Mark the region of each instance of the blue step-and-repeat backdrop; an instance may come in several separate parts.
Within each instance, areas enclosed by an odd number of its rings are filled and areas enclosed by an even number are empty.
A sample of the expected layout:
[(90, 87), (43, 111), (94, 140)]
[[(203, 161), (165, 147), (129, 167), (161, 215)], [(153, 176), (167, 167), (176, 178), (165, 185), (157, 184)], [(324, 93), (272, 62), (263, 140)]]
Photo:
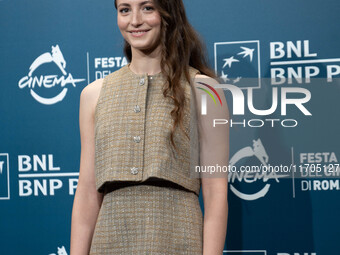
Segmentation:
[[(207, 47), (211, 66), (229, 86), (225, 91), (231, 114), (230, 125), (230, 141), (229, 206), (228, 231), (224, 254), (241, 255), (340, 255), (340, 190), (338, 165), (340, 158), (339, 111), (340, 79), (340, 2), (336, 0), (300, 0), (294, 1), (272, 0), (185, 0), (187, 15), (194, 28), (200, 33)], [(14, 0), (0, 0), (0, 241), (0, 254), (69, 254), (72, 206), (78, 178), (80, 153), (80, 142), (78, 118), (80, 92), (88, 84), (111, 73), (128, 63), (122, 51), (123, 41), (117, 26), (113, 0), (90, 1)], [(200, 200), (203, 211), (202, 194)]]

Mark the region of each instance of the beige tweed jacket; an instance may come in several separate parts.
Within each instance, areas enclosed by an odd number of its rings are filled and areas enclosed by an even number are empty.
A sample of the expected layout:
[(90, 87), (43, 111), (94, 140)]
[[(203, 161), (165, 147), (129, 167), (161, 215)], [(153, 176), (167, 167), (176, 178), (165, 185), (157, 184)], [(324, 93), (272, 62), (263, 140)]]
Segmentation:
[(145, 74), (135, 74), (127, 65), (105, 77), (95, 111), (95, 169), (96, 187), (98, 191), (104, 192), (104, 184), (108, 182), (125, 181), (142, 182), (154, 177), (170, 181), (194, 192), (199, 195), (201, 184), (200, 176), (194, 173), (194, 166), (199, 164), (199, 143), (198, 136), (196, 102), (192, 92), (194, 76), (200, 71), (190, 66), (191, 84), (182, 79), (182, 83), (186, 99), (184, 119), (184, 127), (190, 139), (188, 139), (179, 127), (175, 132), (174, 141), (180, 152), (176, 152), (170, 144), (170, 133), (173, 123), (170, 113), (173, 108), (172, 99), (164, 98), (162, 91), (165, 78), (161, 72), (152, 76)]

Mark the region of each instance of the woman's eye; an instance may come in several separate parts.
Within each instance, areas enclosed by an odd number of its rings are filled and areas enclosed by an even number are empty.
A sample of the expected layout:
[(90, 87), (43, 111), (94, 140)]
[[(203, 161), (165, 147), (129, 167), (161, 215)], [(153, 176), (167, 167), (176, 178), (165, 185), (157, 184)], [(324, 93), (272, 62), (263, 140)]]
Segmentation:
[(124, 8), (120, 9), (121, 14), (122, 13), (125, 13), (125, 11), (128, 11), (128, 8)]
[(151, 6), (146, 6), (145, 8), (149, 11), (155, 9)]

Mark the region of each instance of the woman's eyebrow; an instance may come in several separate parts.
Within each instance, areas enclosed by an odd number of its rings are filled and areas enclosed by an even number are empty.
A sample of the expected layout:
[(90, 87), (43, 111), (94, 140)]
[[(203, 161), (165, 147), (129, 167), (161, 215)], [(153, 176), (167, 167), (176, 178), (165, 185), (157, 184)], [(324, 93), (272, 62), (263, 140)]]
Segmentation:
[[(123, 6), (130, 6), (130, 4), (126, 3), (122, 3), (118, 5), (118, 7)], [(144, 1), (139, 4), (142, 5), (149, 3), (152, 3), (152, 1)]]

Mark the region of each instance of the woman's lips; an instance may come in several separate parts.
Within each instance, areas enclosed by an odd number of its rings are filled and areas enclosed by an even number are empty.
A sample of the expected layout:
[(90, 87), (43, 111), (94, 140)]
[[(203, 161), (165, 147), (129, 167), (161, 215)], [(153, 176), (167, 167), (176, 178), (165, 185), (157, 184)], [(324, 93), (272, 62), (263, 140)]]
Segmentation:
[(149, 30), (143, 30), (145, 31), (137, 32), (130, 32), (133, 37), (140, 37), (146, 34)]

